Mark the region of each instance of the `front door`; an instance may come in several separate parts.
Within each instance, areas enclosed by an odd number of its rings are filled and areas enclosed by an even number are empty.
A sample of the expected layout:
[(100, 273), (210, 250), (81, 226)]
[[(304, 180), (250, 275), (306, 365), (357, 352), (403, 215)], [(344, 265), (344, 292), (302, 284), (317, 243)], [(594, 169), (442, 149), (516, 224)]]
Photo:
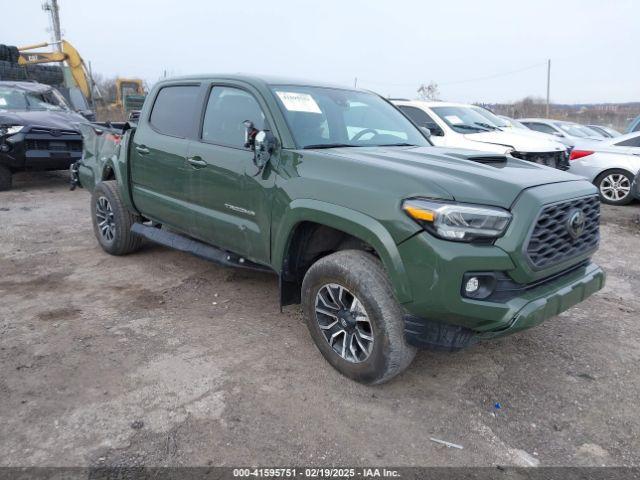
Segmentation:
[(200, 112), (200, 85), (174, 85), (161, 88), (155, 99), (149, 119), (143, 119), (134, 136), (130, 152), (131, 176), (133, 201), (139, 211), (150, 218), (186, 233), (191, 233), (193, 229), (193, 217), (188, 204), (191, 170), (186, 161), (190, 138), (193, 138)]
[(243, 121), (251, 120), (257, 129), (264, 129), (267, 122), (263, 109), (255, 96), (245, 89), (228, 85), (214, 85), (210, 90), (198, 140), (190, 143), (187, 162), (192, 171), (191, 203), (195, 214), (195, 229), (194, 236), (206, 242), (234, 252), (260, 263), (269, 263), (270, 253), (271, 194), (275, 183), (275, 174), (269, 164), (260, 175), (253, 163), (253, 152), (245, 147), (245, 130)]

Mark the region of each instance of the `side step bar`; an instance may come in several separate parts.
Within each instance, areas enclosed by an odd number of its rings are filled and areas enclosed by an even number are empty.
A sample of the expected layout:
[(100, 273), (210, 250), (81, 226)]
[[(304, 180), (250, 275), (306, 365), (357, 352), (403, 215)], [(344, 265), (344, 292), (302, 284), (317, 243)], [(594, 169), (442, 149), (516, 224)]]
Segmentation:
[(271, 268), (250, 261), (242, 257), (232, 253), (206, 244), (169, 231), (139, 223), (135, 223), (131, 228), (131, 232), (154, 242), (183, 252), (190, 253), (196, 256), (213, 262), (223, 266), (273, 273)]

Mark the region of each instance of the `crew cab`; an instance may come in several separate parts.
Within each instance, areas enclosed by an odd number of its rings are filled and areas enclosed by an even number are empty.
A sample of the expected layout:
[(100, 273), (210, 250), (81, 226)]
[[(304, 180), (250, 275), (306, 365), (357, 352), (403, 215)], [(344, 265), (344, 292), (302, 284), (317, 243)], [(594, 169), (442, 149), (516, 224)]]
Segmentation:
[(457, 349), (535, 326), (583, 300), (604, 286), (605, 273), (590, 260), (599, 245), (599, 204), (596, 187), (580, 177), (506, 155), (434, 148), (425, 134), (387, 100), (370, 92), (310, 82), (243, 76), (191, 76), (158, 82), (145, 101), (138, 123), (118, 130), (98, 125), (84, 125), (84, 156), (74, 170), (77, 183), (91, 191), (91, 214), (97, 242), (108, 254), (123, 255), (137, 251), (146, 239), (228, 266), (270, 272), (278, 276), (281, 306), (301, 303), (311, 337), (326, 360), (345, 376), (370, 385), (383, 382), (402, 372), (411, 363), (417, 348)]
[(0, 190), (7, 190), (11, 188), (13, 173), (28, 170), (66, 170), (82, 156), (82, 138), (77, 123), (87, 121), (84, 117), (70, 110), (61, 94), (51, 86), (29, 82), (18, 82), (0, 81)]
[(549, 137), (543, 137), (516, 129), (504, 127), (504, 121), (489, 111), (479, 106), (445, 102), (433, 102), (402, 100), (392, 101), (418, 126), (429, 130), (432, 143), (437, 146), (452, 148), (460, 148), (511, 155), (517, 158), (564, 170), (569, 169), (568, 154), (565, 146)]

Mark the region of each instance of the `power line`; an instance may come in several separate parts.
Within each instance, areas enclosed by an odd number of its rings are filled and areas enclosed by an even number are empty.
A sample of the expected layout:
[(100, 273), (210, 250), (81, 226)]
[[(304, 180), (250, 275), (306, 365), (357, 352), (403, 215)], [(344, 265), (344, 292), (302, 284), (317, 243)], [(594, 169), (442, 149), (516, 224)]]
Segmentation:
[[(435, 82), (440, 86), (454, 85), (458, 84), (481, 81), (515, 74), (531, 70), (547, 64), (547, 62), (541, 62), (523, 68), (481, 77), (445, 82)], [(358, 78), (358, 82), (378, 85), (396, 87), (415, 87), (418, 83), (394, 83), (365, 80), (367, 79)]]
[(438, 85), (451, 85), (472, 82), (479, 81), (501, 77), (519, 73), (533, 69), (541, 66), (546, 65), (546, 62), (542, 62), (519, 69), (487, 76), (464, 80), (460, 80), (456, 81), (439, 83)]

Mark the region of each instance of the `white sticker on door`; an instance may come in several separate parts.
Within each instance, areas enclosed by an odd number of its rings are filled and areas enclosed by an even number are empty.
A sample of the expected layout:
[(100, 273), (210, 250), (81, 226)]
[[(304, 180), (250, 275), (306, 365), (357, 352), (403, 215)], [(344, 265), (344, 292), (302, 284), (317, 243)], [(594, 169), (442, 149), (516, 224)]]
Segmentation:
[(318, 105), (314, 99), (310, 94), (302, 93), (278, 91), (276, 93), (284, 105), (286, 109), (290, 111), (314, 113), (322, 113)]

